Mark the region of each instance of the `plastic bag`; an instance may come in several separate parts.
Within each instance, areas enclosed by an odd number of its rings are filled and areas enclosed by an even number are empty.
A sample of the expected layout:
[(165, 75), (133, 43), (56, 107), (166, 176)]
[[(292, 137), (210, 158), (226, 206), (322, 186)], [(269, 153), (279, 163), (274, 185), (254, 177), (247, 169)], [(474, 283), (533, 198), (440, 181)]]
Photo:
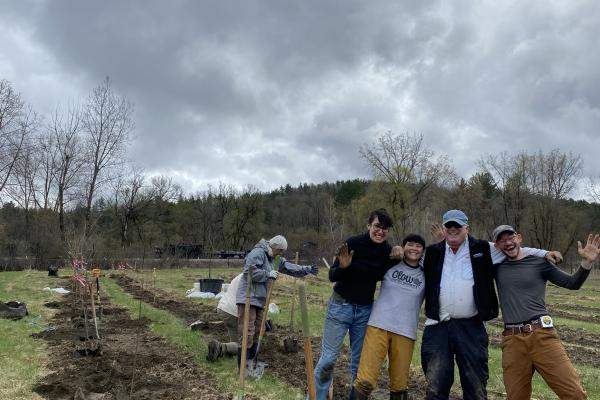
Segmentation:
[(280, 310), (278, 306), (274, 303), (270, 303), (268, 308), (268, 312), (272, 314), (276, 314), (280, 313)]
[(61, 287), (57, 288), (44, 287), (46, 288), (43, 288), (43, 291), (48, 291), (57, 293), (62, 294), (67, 294), (71, 292)]
[(207, 292), (191, 291), (192, 292), (188, 293), (186, 297), (191, 298), (201, 298), (208, 299), (215, 298), (215, 294), (211, 292)]

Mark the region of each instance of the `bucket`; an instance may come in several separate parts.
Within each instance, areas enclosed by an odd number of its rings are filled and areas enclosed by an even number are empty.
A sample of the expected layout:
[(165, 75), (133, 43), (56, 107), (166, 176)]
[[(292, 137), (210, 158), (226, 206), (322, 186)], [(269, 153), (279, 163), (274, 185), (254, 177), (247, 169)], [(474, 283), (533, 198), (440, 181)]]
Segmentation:
[(215, 294), (215, 295), (219, 293), (220, 293), (223, 282), (224, 282), (223, 279), (218, 279), (202, 278), (204, 279), (199, 279), (200, 289), (201, 292), (211, 292)]
[(195, 282), (194, 285), (194, 291), (200, 291), (200, 284), (199, 282)]

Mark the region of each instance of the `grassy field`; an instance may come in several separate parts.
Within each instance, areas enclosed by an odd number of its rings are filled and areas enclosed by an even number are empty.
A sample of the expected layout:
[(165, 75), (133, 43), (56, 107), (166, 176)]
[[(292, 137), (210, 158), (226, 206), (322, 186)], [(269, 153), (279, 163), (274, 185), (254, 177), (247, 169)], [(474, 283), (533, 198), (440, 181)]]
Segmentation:
[(52, 280), (42, 273), (29, 271), (27, 272), (0, 272), (0, 301), (19, 300), (27, 303), (29, 315), (21, 320), (15, 321), (0, 319), (0, 399), (35, 399), (40, 398), (31, 391), (35, 382), (45, 371), (44, 366), (46, 359), (46, 354), (43, 342), (35, 340), (29, 336), (46, 328), (46, 322), (52, 315), (52, 310), (43, 306), (43, 303), (59, 296), (42, 290), (43, 288), (52, 284)]
[[(31, 338), (29, 334), (42, 330), (52, 315), (52, 310), (42, 306), (44, 302), (60, 296), (42, 291), (43, 287), (52, 285), (53, 281), (40, 272), (0, 272), (0, 300), (4, 301), (18, 299), (27, 303), (31, 315), (20, 321), (0, 320), (0, 399), (39, 399), (31, 390), (33, 384), (48, 371), (44, 369), (46, 354), (43, 342)], [(204, 360), (206, 346), (203, 337), (186, 329), (185, 324), (167, 311), (157, 309), (147, 304), (142, 304), (142, 315), (151, 320), (150, 328), (152, 332), (165, 338), (184, 352), (195, 354), (196, 364), (216, 375), (223, 390), (234, 391), (236, 378), (234, 361), (230, 360), (215, 364), (207, 364)], [(578, 293), (552, 287), (548, 288), (548, 304), (584, 319), (594, 315), (600, 304), (600, 280), (589, 280)], [(207, 277), (207, 271), (195, 269), (156, 270), (156, 282), (151, 271), (138, 272), (128, 271), (127, 274), (151, 288), (155, 286), (181, 299), (185, 299), (185, 291), (191, 288), (197, 279)], [(313, 335), (320, 336), (328, 297), (332, 289), (324, 270), (318, 277), (308, 279), (308, 289), (311, 330)], [(268, 376), (259, 382), (250, 384), (250, 391), (262, 399), (295, 399), (303, 397), (298, 388), (293, 388)], [(273, 301), (282, 311), (271, 318), (280, 325), (290, 325), (290, 314), (296, 282), (291, 278), (278, 279)], [(576, 369), (580, 374), (590, 399), (600, 399), (600, 369), (587, 365), (575, 363)], [(108, 278), (104, 287), (113, 303), (123, 306), (137, 317), (139, 303)], [(500, 348), (490, 346), (490, 373), (489, 390), (495, 393), (503, 393)], [(579, 329), (585, 334), (600, 336), (600, 324), (570, 318), (556, 317), (557, 325)], [(534, 399), (557, 399), (536, 373), (534, 381)], [(238, 270), (222, 268), (212, 270), (212, 277), (221, 277), (227, 282), (237, 274)], [(301, 325), (297, 304), (294, 322), (295, 330)], [(414, 352), (413, 365), (420, 369), (419, 351)], [(192, 300), (216, 306), (216, 300)], [(499, 328), (489, 325), (490, 335), (497, 334)]]

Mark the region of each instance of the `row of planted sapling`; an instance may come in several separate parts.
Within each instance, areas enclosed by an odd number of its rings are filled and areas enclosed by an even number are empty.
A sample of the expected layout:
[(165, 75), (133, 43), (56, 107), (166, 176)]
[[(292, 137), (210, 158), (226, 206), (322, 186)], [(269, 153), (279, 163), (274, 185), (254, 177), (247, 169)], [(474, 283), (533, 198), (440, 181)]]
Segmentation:
[(75, 331), (75, 340), (76, 352), (82, 355), (92, 355), (97, 356), (102, 354), (102, 341), (100, 333), (100, 319), (102, 316), (102, 306), (100, 294), (100, 283), (101, 269), (96, 269), (88, 270), (88, 265), (84, 259), (73, 258), (72, 262), (73, 274), (71, 278), (71, 284), (72, 296), (71, 300), (72, 314), (71, 320)]

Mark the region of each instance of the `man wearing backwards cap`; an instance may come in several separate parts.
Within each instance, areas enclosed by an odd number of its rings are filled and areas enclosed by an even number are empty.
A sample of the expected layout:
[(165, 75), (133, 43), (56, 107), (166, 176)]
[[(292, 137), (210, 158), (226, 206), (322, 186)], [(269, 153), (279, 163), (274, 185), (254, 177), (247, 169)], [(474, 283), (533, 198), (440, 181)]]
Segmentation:
[(316, 264), (309, 266), (296, 265), (285, 260), (281, 255), (287, 248), (287, 241), (283, 236), (277, 235), (268, 241), (261, 239), (245, 258), (242, 277), (237, 291), (236, 302), (238, 309), (238, 331), (239, 335), (238, 368), (240, 364), (242, 340), (244, 334), (243, 329), (246, 295), (248, 284), (248, 270), (252, 267), (249, 320), (248, 337), (247, 348), (248, 346), (247, 360), (254, 359), (263, 311), (266, 305), (267, 285), (269, 279), (276, 279), (279, 272), (294, 276), (304, 276), (308, 274), (317, 275), (318, 271)]
[(521, 247), (522, 237), (510, 225), (500, 225), (493, 232), (494, 245), (506, 255), (506, 260), (495, 266), (496, 281), (505, 328), (502, 339), (502, 362), (504, 382), (509, 400), (530, 399), (532, 389), (531, 384), (533, 372), (537, 371), (560, 399), (587, 399), (586, 393), (575, 370), (568, 357), (553, 326), (553, 322), (545, 306), (545, 292), (547, 280), (560, 287), (575, 290), (579, 289), (586, 279), (594, 263), (599, 257), (600, 235), (589, 235), (585, 247), (578, 241), (578, 253), (582, 257), (580, 267), (573, 275), (568, 275), (544, 259), (526, 255)]
[[(495, 248), (493, 243), (473, 238), (469, 234), (468, 218), (465, 213), (459, 210), (450, 210), (443, 215), (443, 233), (446, 240), (427, 247), (424, 259), (425, 285), (425, 313), (427, 317), (424, 330), (421, 351), (422, 366), (428, 383), (426, 399), (447, 399), (454, 380), (454, 360), (456, 357), (464, 400), (487, 399), (486, 387), (488, 378), (488, 336), (483, 322), (498, 317), (498, 304), (493, 279), (493, 264), (502, 261), (505, 257), (501, 251)], [(557, 259), (561, 257), (559, 253), (525, 248), (526, 254)]]

